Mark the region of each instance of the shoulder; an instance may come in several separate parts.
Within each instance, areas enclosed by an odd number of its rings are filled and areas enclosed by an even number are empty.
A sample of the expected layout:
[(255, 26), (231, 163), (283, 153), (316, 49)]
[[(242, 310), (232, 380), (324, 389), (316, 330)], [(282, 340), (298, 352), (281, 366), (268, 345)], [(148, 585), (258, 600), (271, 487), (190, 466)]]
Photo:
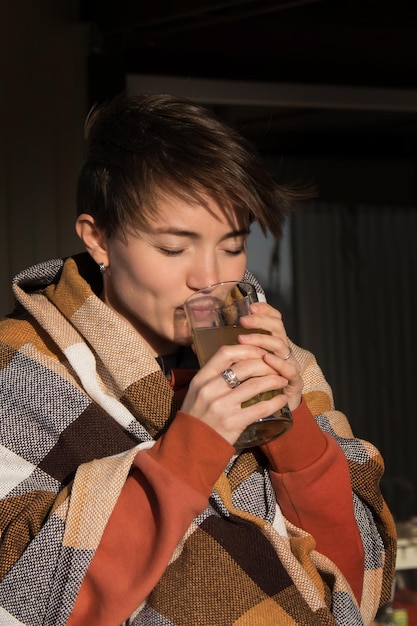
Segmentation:
[(289, 345), (293, 353), (293, 355), (299, 364), (300, 368), (300, 373), (304, 383), (303, 395), (305, 396), (312, 392), (320, 392), (328, 397), (328, 401), (326, 404), (326, 410), (333, 408), (333, 396), (331, 388), (324, 375), (322, 370), (317, 361), (313, 353), (297, 345), (290, 340)]

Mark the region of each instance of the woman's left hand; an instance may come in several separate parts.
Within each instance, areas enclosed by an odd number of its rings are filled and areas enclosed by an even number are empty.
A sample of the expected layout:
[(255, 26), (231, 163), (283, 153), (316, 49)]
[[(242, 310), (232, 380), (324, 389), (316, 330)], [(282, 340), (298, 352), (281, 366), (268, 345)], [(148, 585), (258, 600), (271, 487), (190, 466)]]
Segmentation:
[[(254, 330), (253, 334), (243, 334), (239, 336), (239, 343), (258, 346), (268, 351), (264, 358), (265, 362), (276, 372), (288, 380), (288, 384), (282, 389), (288, 398), (288, 405), (291, 410), (297, 409), (301, 401), (303, 381), (300, 375), (300, 367), (289, 346), (289, 342), (283, 322), (281, 313), (265, 302), (257, 302), (250, 305), (251, 314), (241, 318), (240, 322), (243, 327)], [(255, 333), (258, 328), (267, 331), (272, 334)]]

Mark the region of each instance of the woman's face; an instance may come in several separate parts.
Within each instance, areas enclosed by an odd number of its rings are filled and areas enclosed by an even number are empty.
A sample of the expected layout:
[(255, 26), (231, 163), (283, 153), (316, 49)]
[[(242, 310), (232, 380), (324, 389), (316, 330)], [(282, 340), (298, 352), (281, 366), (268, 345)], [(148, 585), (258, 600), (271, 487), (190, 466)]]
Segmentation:
[(107, 241), (108, 267), (104, 277), (104, 301), (136, 329), (148, 344), (155, 356), (174, 352), (177, 346), (192, 343), (182, 304), (191, 294), (209, 284), (242, 278), (246, 264), (246, 241), (248, 234), (248, 216), (231, 213), (227, 216), (215, 201), (209, 200), (208, 207), (173, 197), (164, 197), (160, 202), (157, 215), (146, 229)]

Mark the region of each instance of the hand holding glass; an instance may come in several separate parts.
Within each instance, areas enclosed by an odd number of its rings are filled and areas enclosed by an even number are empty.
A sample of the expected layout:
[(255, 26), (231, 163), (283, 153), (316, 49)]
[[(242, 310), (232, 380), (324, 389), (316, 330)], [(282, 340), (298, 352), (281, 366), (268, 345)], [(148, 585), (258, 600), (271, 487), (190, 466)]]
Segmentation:
[[(230, 281), (215, 284), (197, 292), (187, 299), (184, 306), (193, 337), (196, 352), (201, 368), (215, 354), (221, 345), (230, 345), (238, 343), (237, 337), (241, 334), (257, 333), (270, 334), (261, 329), (248, 329), (240, 326), (240, 318), (250, 314), (249, 305), (257, 300), (257, 295), (254, 286), (250, 283), (239, 281)], [(289, 408), (285, 406), (274, 414), (265, 418), (260, 419), (247, 427), (235, 443), (235, 448), (239, 450), (259, 445), (271, 440), (286, 432), (292, 424), (292, 417)], [(241, 404), (242, 408), (263, 400), (267, 400), (277, 394), (282, 393), (282, 390), (274, 390), (255, 395), (257, 396)]]

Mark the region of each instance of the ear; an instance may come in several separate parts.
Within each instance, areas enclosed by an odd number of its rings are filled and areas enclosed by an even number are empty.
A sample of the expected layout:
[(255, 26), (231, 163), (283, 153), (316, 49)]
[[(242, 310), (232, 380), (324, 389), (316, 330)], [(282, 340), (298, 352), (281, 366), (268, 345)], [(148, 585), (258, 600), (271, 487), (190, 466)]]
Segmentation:
[(84, 214), (79, 215), (76, 221), (76, 232), (84, 244), (86, 249), (97, 264), (103, 263), (107, 267), (109, 263), (106, 240), (104, 235), (97, 227), (94, 219), (91, 215), (83, 213)]

